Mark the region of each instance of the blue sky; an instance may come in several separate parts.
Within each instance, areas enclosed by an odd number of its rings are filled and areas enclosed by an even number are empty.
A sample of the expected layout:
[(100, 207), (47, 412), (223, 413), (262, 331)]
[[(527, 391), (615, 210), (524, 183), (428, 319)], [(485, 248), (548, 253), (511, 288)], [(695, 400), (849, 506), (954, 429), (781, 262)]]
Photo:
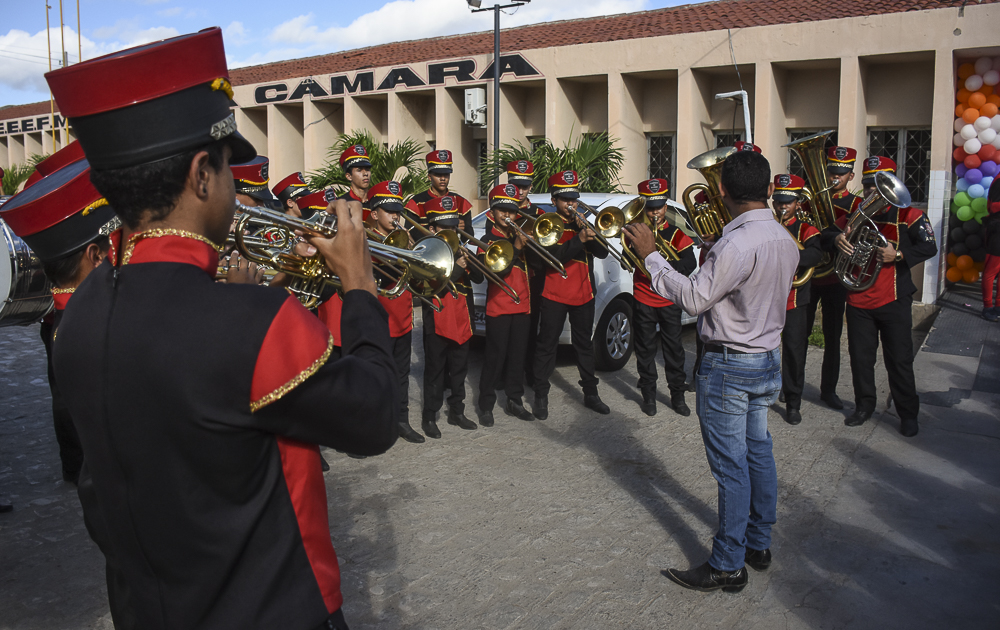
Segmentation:
[[(229, 65), (235, 67), (315, 55), (390, 42), (493, 29), (492, 13), (471, 14), (464, 0), (395, 0), (391, 2), (361, 2), (306, 0), (80, 0), (83, 59), (211, 26), (223, 27)], [(44, 0), (1, 0), (3, 20), (0, 24), (0, 106), (48, 100), (48, 93), (43, 75), (48, 70)], [(502, 27), (538, 22), (622, 13), (687, 3), (680, 0), (536, 0), (502, 17)], [(65, 40), (70, 64), (78, 62), (76, 0), (64, 0)], [(53, 67), (58, 67), (60, 54), (59, 0), (48, 0)], [(492, 6), (491, 0), (483, 0), (483, 6)]]

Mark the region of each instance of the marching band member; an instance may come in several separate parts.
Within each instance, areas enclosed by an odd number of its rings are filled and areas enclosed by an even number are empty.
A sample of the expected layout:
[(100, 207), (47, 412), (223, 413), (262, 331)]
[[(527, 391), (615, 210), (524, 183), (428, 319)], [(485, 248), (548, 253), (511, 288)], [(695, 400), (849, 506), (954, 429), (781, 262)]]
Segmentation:
[[(540, 296), (544, 286), (545, 276), (541, 270), (537, 270), (529, 264), (528, 268), (530, 304), (530, 318), (525, 349), (525, 357), (523, 361), (525, 382), (530, 386), (534, 384), (534, 360), (540, 314)], [(533, 217), (543, 212), (527, 198), (533, 186), (534, 166), (530, 160), (516, 160), (508, 163), (506, 168), (507, 176), (507, 183), (515, 185), (517, 191), (518, 207), (523, 213)], [(487, 232), (489, 236), (491, 220), (487, 219)], [(514, 220), (521, 224), (521, 218), (515, 213)]]
[(371, 185), (370, 181), (371, 175), (371, 165), (366, 148), (362, 145), (358, 144), (349, 147), (342, 152), (339, 161), (341, 167), (349, 184), (349, 189), (338, 198), (360, 202), (364, 208), (364, 219), (368, 218), (369, 211), (367, 207), (368, 193)]
[[(877, 254), (882, 263), (874, 284), (864, 291), (849, 291), (847, 295), (847, 313), (848, 341), (856, 409), (845, 421), (846, 426), (860, 426), (870, 418), (876, 407), (875, 373), (876, 353), (880, 339), (893, 403), (901, 420), (899, 431), (904, 437), (912, 437), (918, 434), (919, 398), (916, 389), (913, 368), (912, 327), (912, 295), (916, 290), (909, 268), (936, 255), (937, 245), (930, 223), (922, 212), (911, 207), (899, 208), (889, 206), (871, 219), (888, 243)], [(875, 191), (875, 174), (879, 172), (895, 173), (896, 165), (893, 160), (880, 156), (871, 156), (865, 159), (862, 183), (866, 198)], [(833, 242), (839, 252), (848, 256), (853, 252), (849, 231), (838, 233)], [(850, 216), (840, 218), (836, 227), (844, 230)]]
[[(523, 237), (507, 224), (507, 220), (516, 221), (518, 217), (517, 209), (522, 201), (517, 184), (508, 183), (494, 187), (489, 194), (491, 220), (487, 221), (487, 230), (482, 240), (487, 245), (499, 240), (509, 241), (513, 246), (513, 262), (507, 270), (498, 273), (521, 299), (518, 304), (498, 286), (492, 283), (488, 284), (486, 301), (485, 350), (479, 388), (480, 424), (486, 428), (494, 425), (493, 411), (497, 397), (496, 393), (497, 385), (503, 385), (507, 400), (503, 409), (507, 415), (529, 421), (534, 417), (523, 405), (524, 384), (523, 376), (529, 333), (531, 305), (527, 263), (525, 256), (526, 243)], [(485, 253), (481, 248), (478, 253), (485, 263)]]
[[(786, 307), (785, 324), (782, 333), (782, 390), (786, 407), (785, 421), (791, 425), (799, 425), (802, 419), (800, 409), (805, 377), (805, 366), (810, 330), (806, 325), (806, 306), (809, 302), (810, 281), (797, 288), (793, 286), (789, 293)], [(799, 254), (798, 274), (804, 273), (819, 263), (823, 256), (818, 229), (796, 217), (805, 183), (803, 179), (793, 174), (780, 174), (774, 177), (774, 191), (772, 195), (772, 207), (777, 218), (803, 247)]]
[[(254, 148), (236, 132), (221, 30), (213, 28), (93, 59), (47, 74), (50, 88), (77, 135), (91, 166), (90, 179), (126, 226), (112, 235), (115, 259), (101, 264), (77, 289), (64, 314), (54, 346), (55, 373), (81, 438), (93, 484), (93, 501), (81, 495), (85, 515), (101, 519), (108, 533), (105, 555), (128, 586), (128, 596), (110, 599), (115, 625), (157, 628), (220, 625), (248, 628), (344, 628), (339, 568), (330, 537), (327, 500), (316, 443), (367, 456), (385, 452), (396, 440), (392, 395), (396, 387), (386, 313), (379, 305), (361, 215), (344, 202), (337, 204), (338, 234), (334, 239), (307, 238), (344, 284), (344, 359), (330, 362), (331, 333), (292, 296), (278, 288), (215, 283), (218, 244), (225, 240), (235, 211), (234, 180), (228, 164), (253, 160)], [(85, 88), (96, 83), (112, 87), (99, 91)], [(142, 81), (115, 80), (122, 77), (147, 77)]]
[(269, 162), (267, 156), (258, 156), (248, 162), (240, 164), (231, 164), (230, 168), (233, 174), (237, 200), (244, 205), (251, 207), (263, 206), (274, 209), (282, 210), (281, 205), (271, 192), (268, 186), (269, 180), (268, 176)]
[[(681, 338), (682, 326), (681, 322), (682, 312), (680, 306), (656, 293), (650, 285), (650, 279), (637, 267), (633, 275), (633, 312), (635, 331), (635, 355), (639, 379), (637, 385), (642, 395), (641, 409), (647, 416), (656, 416), (656, 351), (659, 344), (664, 360), (664, 367), (672, 408), (681, 416), (689, 416), (691, 412), (685, 401), (686, 379), (684, 368), (685, 355)], [(657, 233), (678, 255), (680, 260), (670, 261), (670, 266), (687, 277), (696, 269), (692, 240), (678, 228), (667, 223), (664, 210), (668, 197), (668, 182), (664, 179), (650, 179), (640, 183), (638, 187), (639, 194), (645, 201), (645, 211), (650, 224), (659, 226)]]
[(450, 181), (453, 170), (453, 160), (452, 151), (442, 149), (433, 151), (427, 154), (426, 159), (430, 188), (413, 196), (406, 204), (406, 209), (410, 212), (411, 216), (426, 227), (427, 223), (424, 206), (432, 198), (447, 196), (453, 197), (457, 205), (456, 210), (460, 217), (459, 229), (470, 233), (472, 216), (471, 212), (472, 204), (462, 196), (449, 190)]
[[(565, 223), (565, 230), (559, 243), (546, 249), (565, 266), (568, 277), (564, 278), (554, 269), (546, 268), (544, 284), (538, 304), (541, 312), (534, 364), (534, 403), (532, 411), (536, 418), (543, 420), (548, 417), (548, 393), (550, 389), (550, 378), (555, 368), (556, 350), (567, 316), (571, 324), (572, 338), (586, 407), (602, 414), (610, 413), (609, 407), (601, 400), (597, 388), (599, 381), (595, 374), (595, 362), (593, 344), (593, 331), (595, 312), (595, 287), (593, 271), (593, 258), (607, 258), (608, 251), (595, 236), (593, 229), (576, 211), (579, 195), (579, 179), (576, 171), (561, 171), (548, 179), (552, 203)], [(533, 262), (533, 266), (540, 269), (541, 263)], [(528, 254), (537, 260), (537, 255)]]
[(306, 213), (299, 207), (298, 199), (304, 196), (312, 194), (312, 192), (305, 181), (301, 172), (297, 172), (289, 175), (283, 179), (274, 187), (273, 192), (276, 197), (283, 212), (288, 215), (293, 217), (306, 219), (310, 218), (311, 213)]
[[(478, 426), (464, 415), (465, 381), (468, 369), (469, 342), (473, 335), (470, 304), (473, 283), (483, 282), (484, 277), (481, 271), (467, 262), (467, 256), (473, 255), (462, 246), (456, 255), (455, 266), (451, 278), (458, 295), (447, 292), (434, 300), (442, 310), (437, 313), (424, 303), (422, 312), (424, 360), (422, 428), (427, 437), (440, 438), (441, 434), (436, 422), (438, 412), (443, 405), (445, 381), (449, 383), (447, 422), (466, 430), (475, 430)], [(449, 196), (430, 198), (424, 205), (425, 216), (431, 233), (458, 227), (459, 219), (454, 199)]]
[[(389, 331), (392, 342), (392, 353), (395, 363), (398, 381), (397, 390), (397, 424), (399, 436), (412, 443), (422, 443), (426, 440), (422, 435), (413, 429), (409, 422), (409, 379), (411, 360), (413, 320), (413, 296), (409, 290), (404, 290), (399, 296), (392, 298), (380, 295), (378, 299), (389, 315)], [(375, 235), (383, 239), (395, 229), (394, 223), (399, 223), (400, 215), (404, 210), (399, 182), (387, 181), (375, 185), (369, 190), (370, 223), (374, 223), (372, 229)]]

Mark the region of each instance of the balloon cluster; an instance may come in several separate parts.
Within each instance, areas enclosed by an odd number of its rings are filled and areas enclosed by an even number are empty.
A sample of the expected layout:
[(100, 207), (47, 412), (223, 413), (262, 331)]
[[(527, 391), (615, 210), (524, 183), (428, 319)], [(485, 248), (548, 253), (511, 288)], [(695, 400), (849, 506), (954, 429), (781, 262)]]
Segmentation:
[(958, 68), (957, 98), (953, 157), (955, 162), (956, 191), (952, 201), (949, 222), (949, 252), (946, 276), (949, 281), (974, 283), (978, 281), (986, 255), (982, 235), (981, 222), (988, 213), (987, 193), (995, 177), (1000, 175), (1000, 70), (1000, 58), (981, 57), (973, 63), (962, 63)]

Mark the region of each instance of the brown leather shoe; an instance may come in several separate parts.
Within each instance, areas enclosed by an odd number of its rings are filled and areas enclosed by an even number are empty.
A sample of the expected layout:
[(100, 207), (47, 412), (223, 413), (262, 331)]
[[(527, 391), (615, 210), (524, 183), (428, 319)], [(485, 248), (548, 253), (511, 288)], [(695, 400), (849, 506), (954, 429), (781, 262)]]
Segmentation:
[(687, 571), (680, 571), (673, 568), (660, 572), (664, 575), (681, 586), (694, 590), (705, 592), (721, 589), (725, 592), (735, 593), (741, 591), (748, 583), (748, 572), (744, 566), (734, 572), (724, 572), (715, 569), (707, 562), (698, 567)]

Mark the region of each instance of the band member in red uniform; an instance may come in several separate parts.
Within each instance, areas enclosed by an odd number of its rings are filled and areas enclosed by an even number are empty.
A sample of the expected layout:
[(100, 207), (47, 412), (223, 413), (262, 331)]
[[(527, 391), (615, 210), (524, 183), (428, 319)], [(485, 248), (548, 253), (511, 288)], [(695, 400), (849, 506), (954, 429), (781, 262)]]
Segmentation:
[[(817, 307), (822, 302), (822, 328), (824, 343), (820, 388), (821, 399), (830, 407), (837, 410), (844, 409), (844, 404), (836, 392), (839, 380), (841, 360), (841, 344), (847, 296), (847, 291), (840, 283), (835, 273), (831, 273), (821, 278), (812, 278), (807, 309), (806, 329), (810, 334), (813, 329)], [(835, 221), (853, 211), (861, 199), (849, 192), (848, 185), (853, 180), (857, 151), (848, 147), (838, 146), (827, 149), (827, 173), (830, 184), (835, 186), (830, 192), (836, 214)]]
[(273, 192), (277, 199), (283, 211), (290, 216), (308, 219), (312, 213), (304, 213), (300, 208), (298, 204), (298, 199), (306, 195), (313, 194), (305, 181), (301, 172), (296, 172), (284, 178), (274, 187)]
[[(496, 388), (502, 384), (507, 399), (503, 409), (507, 415), (529, 421), (534, 417), (523, 405), (524, 384), (523, 379), (525, 358), (529, 335), (531, 304), (527, 264), (525, 254), (527, 246), (523, 237), (507, 224), (507, 220), (516, 221), (518, 217), (517, 210), (521, 202), (517, 185), (509, 183), (496, 186), (489, 193), (491, 220), (487, 220), (487, 230), (482, 240), (487, 245), (500, 240), (509, 241), (513, 247), (513, 262), (507, 270), (498, 273), (520, 298), (518, 304), (497, 285), (490, 283), (487, 289), (485, 335), (485, 351), (479, 386), (480, 425), (489, 427), (494, 425), (493, 410), (497, 399)], [(485, 253), (481, 248), (478, 253), (485, 263)]]
[[(863, 291), (849, 291), (847, 297), (848, 340), (856, 407), (855, 412), (844, 421), (847, 426), (859, 426), (869, 419), (875, 410), (877, 397), (874, 372), (877, 348), (881, 339), (892, 399), (901, 421), (899, 432), (907, 438), (918, 434), (919, 397), (916, 390), (913, 369), (912, 326), (912, 294), (917, 291), (910, 274), (911, 267), (937, 254), (937, 245), (930, 223), (922, 212), (911, 207), (899, 208), (890, 205), (872, 219), (889, 244), (877, 251), (882, 264), (873, 286)], [(871, 156), (865, 159), (862, 182), (866, 198), (875, 191), (875, 174), (881, 171), (895, 173), (896, 165), (892, 159), (879, 156)], [(841, 254), (850, 255), (853, 250), (848, 231), (836, 235), (833, 242)], [(849, 217), (838, 220), (837, 227), (844, 229)]]
[[(399, 436), (413, 443), (421, 443), (425, 441), (424, 437), (412, 428), (409, 422), (409, 404), (408, 391), (411, 360), (413, 320), (413, 296), (409, 290), (405, 290), (399, 296), (392, 298), (380, 295), (378, 298), (389, 315), (389, 329), (392, 340), (392, 352), (396, 366), (398, 382), (397, 389), (397, 419)], [(371, 212), (369, 221), (376, 236), (383, 239), (395, 229), (394, 224), (399, 222), (403, 209), (400, 185), (393, 180), (375, 184), (369, 191), (369, 204)], [(379, 275), (380, 283), (386, 284), (386, 277)]]
[[(673, 410), (683, 416), (689, 416), (691, 412), (685, 401), (686, 379), (684, 368), (685, 353), (681, 340), (682, 324), (682, 309), (673, 302), (657, 294), (650, 286), (650, 280), (638, 267), (633, 273), (633, 313), (635, 329), (635, 354), (639, 379), (637, 385), (642, 395), (641, 409), (647, 416), (656, 416), (656, 351), (659, 344), (664, 360), (664, 368)], [(646, 203), (645, 210), (649, 222), (659, 227), (657, 234), (678, 254), (679, 260), (670, 260), (670, 266), (687, 277), (696, 269), (693, 241), (678, 228), (667, 223), (664, 210), (668, 197), (668, 183), (666, 179), (650, 179), (640, 183), (637, 190)]]
[(46, 75), (53, 95), (78, 136), (91, 167), (90, 179), (126, 226), (112, 235), (115, 259), (101, 264), (77, 289), (64, 314), (54, 346), (55, 373), (79, 433), (93, 483), (94, 501), (81, 497), (85, 515), (100, 518), (108, 533), (105, 555), (128, 586), (127, 597), (110, 599), (116, 627), (187, 628), (225, 625), (247, 628), (345, 628), (338, 564), (330, 537), (327, 500), (316, 443), (367, 456), (385, 452), (396, 440), (392, 399), (396, 386), (386, 313), (376, 300), (369, 253), (359, 211), (338, 201), (338, 234), (334, 239), (308, 238), (344, 284), (344, 358), (330, 362), (331, 333), (292, 296), (280, 288), (216, 283), (218, 244), (225, 240), (236, 209), (231, 164), (252, 160), (254, 148), (236, 132), (221, 29), (215, 28), (92, 59)]
[(453, 197), (456, 203), (457, 212), (460, 216), (459, 228), (466, 232), (470, 232), (472, 216), (471, 211), (472, 205), (467, 199), (449, 190), (450, 181), (453, 170), (453, 160), (452, 151), (442, 149), (433, 151), (427, 154), (426, 161), (430, 185), (429, 189), (413, 196), (406, 204), (406, 209), (410, 212), (411, 216), (425, 226), (427, 225), (424, 206), (430, 199), (447, 195)]
[[(544, 285), (545, 277), (541, 269), (537, 270), (529, 264), (527, 268), (529, 281), (530, 295), (530, 318), (525, 349), (525, 357), (523, 361), (525, 382), (530, 386), (534, 384), (534, 360), (540, 315), (539, 300)], [(529, 201), (528, 196), (532, 189), (534, 173), (534, 166), (532, 162), (527, 160), (517, 160), (508, 163), (506, 168), (507, 174), (507, 183), (515, 185), (517, 191), (518, 207), (522, 213), (533, 217), (541, 213), (538, 207)], [(512, 218), (521, 224), (520, 213), (515, 214)], [(487, 236), (490, 232), (489, 227), (493, 221), (487, 219)]]
[(341, 199), (358, 201), (363, 205), (365, 219), (367, 219), (369, 211), (367, 207), (368, 194), (371, 184), (371, 165), (366, 148), (361, 144), (349, 146), (341, 155), (339, 161), (341, 167), (349, 184), (348, 190), (340, 196)]
[(236, 192), (236, 199), (244, 205), (252, 207), (263, 206), (272, 209), (282, 210), (281, 205), (268, 188), (269, 179), (268, 175), (269, 163), (267, 156), (258, 156), (244, 164), (231, 164), (230, 168), (233, 174)]
[[(455, 267), (451, 278), (458, 295), (447, 292), (434, 300), (441, 310), (437, 313), (425, 304), (422, 311), (424, 360), (422, 428), (427, 437), (440, 438), (441, 434), (436, 422), (438, 413), (444, 402), (445, 380), (449, 385), (447, 420), (449, 424), (468, 430), (475, 430), (478, 426), (464, 415), (465, 381), (468, 369), (469, 342), (472, 337), (472, 323), (468, 297), (472, 292), (471, 284), (483, 281), (483, 274), (467, 262), (473, 254), (464, 248), (460, 248), (456, 256)], [(459, 218), (454, 200), (449, 196), (430, 198), (423, 207), (430, 231), (435, 233), (445, 229), (453, 229), (458, 226)]]
[[(541, 312), (534, 364), (534, 403), (532, 411), (536, 418), (544, 420), (548, 415), (549, 380), (555, 368), (556, 350), (567, 316), (570, 320), (572, 339), (586, 407), (602, 414), (610, 413), (609, 407), (601, 400), (597, 388), (599, 381), (595, 374), (595, 362), (593, 344), (593, 331), (595, 312), (595, 287), (593, 271), (593, 258), (607, 258), (608, 251), (595, 236), (593, 229), (576, 211), (579, 195), (579, 179), (576, 171), (561, 171), (548, 179), (552, 203), (565, 223), (565, 230), (559, 243), (546, 249), (564, 265), (568, 276), (564, 278), (556, 270), (546, 266), (544, 284), (538, 304)], [(543, 265), (533, 253), (528, 255), (535, 259), (532, 265), (540, 269)]]
[[(806, 325), (806, 308), (809, 303), (810, 281), (797, 288), (793, 286), (789, 292), (784, 327), (782, 333), (782, 390), (786, 407), (785, 421), (792, 425), (799, 425), (802, 419), (800, 409), (805, 377), (805, 365), (810, 329)], [(819, 230), (807, 223), (796, 218), (805, 181), (794, 174), (779, 174), (774, 177), (774, 189), (771, 202), (775, 215), (802, 247), (799, 253), (798, 277), (819, 263), (823, 256)]]

